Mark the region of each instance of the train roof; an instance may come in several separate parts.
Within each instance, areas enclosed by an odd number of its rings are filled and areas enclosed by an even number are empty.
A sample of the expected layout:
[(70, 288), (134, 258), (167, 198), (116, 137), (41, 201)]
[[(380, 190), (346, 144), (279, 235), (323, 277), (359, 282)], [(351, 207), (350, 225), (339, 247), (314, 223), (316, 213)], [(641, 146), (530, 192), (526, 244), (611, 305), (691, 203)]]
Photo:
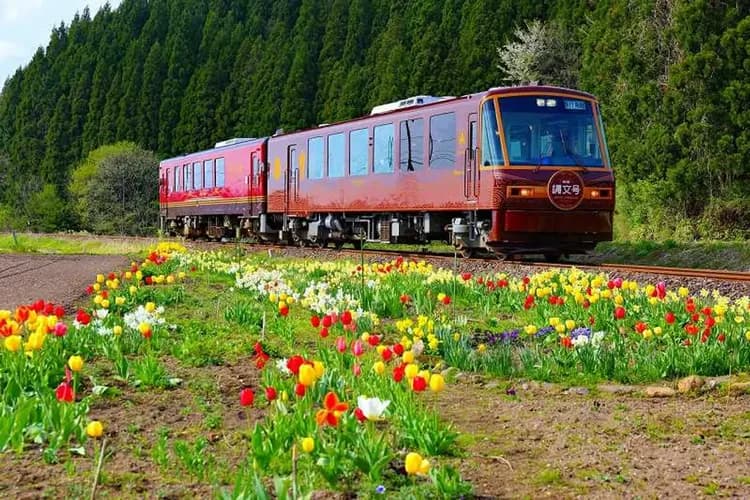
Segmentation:
[(443, 106), (448, 103), (464, 100), (470, 100), (488, 96), (514, 94), (559, 93), (596, 100), (595, 96), (586, 92), (562, 87), (537, 85), (528, 85), (524, 86), (494, 87), (484, 91), (461, 96), (429, 97), (432, 99), (426, 99), (421, 103), (410, 106), (387, 108), (394, 103), (375, 106), (373, 110), (378, 108), (379, 112), (336, 122), (322, 124), (304, 129), (296, 130), (273, 136), (277, 137), (332, 127), (348, 123), (353, 123), (366, 120), (383, 118), (392, 115), (438, 106)]
[[(173, 162), (177, 160), (182, 160), (207, 155), (213, 155), (219, 153), (226, 152), (234, 150), (247, 148), (252, 149), (256, 148), (267, 140), (267, 136), (262, 138), (242, 139), (236, 141), (232, 139), (220, 142), (218, 147), (211, 148), (199, 151), (173, 157), (162, 160), (160, 164)], [(228, 144), (220, 145), (223, 143), (227, 143)]]

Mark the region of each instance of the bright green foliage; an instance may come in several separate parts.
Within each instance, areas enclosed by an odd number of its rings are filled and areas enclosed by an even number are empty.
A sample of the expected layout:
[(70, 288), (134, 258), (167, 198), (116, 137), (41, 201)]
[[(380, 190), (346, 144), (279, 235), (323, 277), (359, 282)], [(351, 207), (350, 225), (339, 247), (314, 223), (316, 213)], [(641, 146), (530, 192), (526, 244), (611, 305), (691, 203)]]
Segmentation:
[(364, 115), (375, 105), (418, 94), (456, 95), (483, 90), (507, 82), (498, 50), (519, 40), (516, 32), (537, 21), (545, 29), (540, 81), (578, 87), (600, 97), (619, 188), (620, 238), (659, 238), (675, 232), (682, 240), (700, 237), (747, 238), (750, 226), (745, 215), (750, 188), (750, 74), (750, 3), (701, 0), (412, 0), (279, 0), (227, 1), (187, 0), (125, 0), (116, 9), (106, 6), (93, 16), (88, 9), (52, 30), (49, 44), (6, 82), (0, 97), (0, 152), (9, 162), (0, 164), (0, 178), (5, 178), (0, 197), (19, 217), (26, 212), (32, 192), (26, 184), (54, 183), (63, 202), (68, 204), (70, 174), (84, 155), (102, 145), (128, 139), (164, 158), (207, 147), (231, 136), (268, 136), (278, 128), (297, 129)]
[(146, 234), (152, 231), (156, 223), (157, 202), (156, 198), (157, 184), (157, 159), (150, 153), (142, 150), (133, 143), (122, 142), (115, 144), (101, 147), (93, 151), (74, 170), (69, 188), (76, 214), (81, 225), (85, 229), (105, 233)]

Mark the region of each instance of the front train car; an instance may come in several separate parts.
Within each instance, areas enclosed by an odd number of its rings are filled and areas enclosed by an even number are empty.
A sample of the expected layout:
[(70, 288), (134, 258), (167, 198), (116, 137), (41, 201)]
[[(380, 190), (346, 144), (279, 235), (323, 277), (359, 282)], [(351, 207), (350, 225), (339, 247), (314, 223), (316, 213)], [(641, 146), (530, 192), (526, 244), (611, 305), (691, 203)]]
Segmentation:
[(454, 245), (468, 250), (485, 247), (499, 254), (540, 253), (552, 261), (564, 254), (584, 252), (593, 248), (598, 242), (611, 240), (615, 193), (614, 179), (598, 104), (592, 95), (574, 90), (552, 87), (530, 86), (492, 89), (482, 95), (479, 105), (481, 136), (480, 149), (472, 153), (478, 160), (479, 183), (491, 188), (493, 199), (490, 220), (472, 220), (468, 217), (454, 220), (452, 235)]

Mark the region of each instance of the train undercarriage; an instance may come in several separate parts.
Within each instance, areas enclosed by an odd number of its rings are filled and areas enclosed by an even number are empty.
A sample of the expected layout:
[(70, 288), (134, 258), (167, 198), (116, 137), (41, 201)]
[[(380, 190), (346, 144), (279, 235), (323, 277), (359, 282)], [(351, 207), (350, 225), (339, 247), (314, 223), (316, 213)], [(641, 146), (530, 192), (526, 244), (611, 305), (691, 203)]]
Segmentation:
[(306, 217), (294, 215), (266, 214), (255, 216), (225, 215), (189, 215), (170, 218), (162, 217), (162, 230), (167, 234), (193, 239), (207, 239), (220, 241), (243, 240), (259, 243), (280, 243), (303, 247), (338, 248), (348, 245), (359, 248), (368, 243), (427, 245), (432, 242), (443, 242), (452, 246), (464, 257), (492, 254), (499, 259), (512, 258), (526, 254), (541, 254), (549, 261), (555, 261), (566, 255), (586, 252), (594, 248), (602, 235), (535, 233), (503, 234), (504, 239), (492, 238), (492, 211), (466, 211), (462, 212), (383, 213), (318, 213)]

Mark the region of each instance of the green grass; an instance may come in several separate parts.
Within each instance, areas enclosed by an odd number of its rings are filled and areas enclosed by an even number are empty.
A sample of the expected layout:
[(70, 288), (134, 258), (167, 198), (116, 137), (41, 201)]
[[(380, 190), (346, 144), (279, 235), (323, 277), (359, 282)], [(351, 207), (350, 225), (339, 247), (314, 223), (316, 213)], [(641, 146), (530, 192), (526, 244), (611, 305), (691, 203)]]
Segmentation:
[(573, 256), (571, 260), (579, 262), (592, 263), (616, 263), (639, 264), (694, 268), (722, 269), (746, 271), (750, 270), (750, 242), (744, 241), (719, 241), (677, 242), (668, 240), (662, 242), (648, 241), (600, 243), (593, 252), (586, 256)]
[(83, 254), (116, 255), (134, 254), (143, 252), (151, 245), (157, 243), (157, 238), (145, 238), (137, 239), (129, 237), (82, 235), (83, 234), (67, 234), (51, 235), (24, 233), (11, 234), (7, 233), (0, 233), (0, 253), (28, 253), (51, 254)]

